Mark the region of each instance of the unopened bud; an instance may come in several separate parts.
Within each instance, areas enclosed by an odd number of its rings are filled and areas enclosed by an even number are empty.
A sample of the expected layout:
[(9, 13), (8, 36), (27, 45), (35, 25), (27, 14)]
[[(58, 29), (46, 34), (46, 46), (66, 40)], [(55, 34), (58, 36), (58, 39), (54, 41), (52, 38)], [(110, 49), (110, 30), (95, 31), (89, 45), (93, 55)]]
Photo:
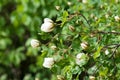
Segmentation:
[(115, 0), (116, 3), (120, 2), (118, 1), (120, 0)]
[(52, 68), (52, 67), (54, 63), (54, 59), (52, 58), (44, 58), (43, 66), (46, 68)]
[(109, 53), (108, 48), (106, 51), (105, 49), (105, 54), (108, 55)]
[(82, 53), (80, 53), (76, 55), (76, 64), (82, 66), (86, 64), (88, 62), (89, 58), (86, 54)]
[(81, 45), (82, 49), (87, 49), (88, 47), (88, 43), (87, 42), (83, 42), (79, 45)]
[(55, 6), (56, 10), (60, 10), (60, 6)]
[(87, 0), (82, 0), (82, 3), (87, 3), (89, 1)]
[(39, 47), (40, 43), (38, 40), (34, 39), (32, 39), (31, 42), (31, 46), (34, 48)]
[(46, 19), (45, 17), (44, 22), (41, 26), (41, 31), (46, 32), (50, 32), (54, 30), (54, 23), (51, 19), (47, 18)]
[(100, 8), (103, 9), (105, 7), (102, 5), (100, 5)]
[(52, 50), (56, 50), (58, 48), (54, 45), (52, 45), (51, 48)]
[(73, 26), (69, 26), (69, 30), (71, 31), (75, 31), (75, 28)]
[(90, 17), (93, 18), (96, 16), (93, 14), (91, 14)]
[(106, 14), (105, 17), (108, 18), (109, 16), (110, 15)]
[(61, 75), (57, 75), (57, 79), (60, 80), (65, 80), (63, 76)]
[(89, 76), (89, 80), (95, 80), (95, 77), (93, 76)]
[(72, 4), (71, 2), (67, 2), (67, 3), (70, 7)]
[(97, 22), (98, 18), (97, 17), (94, 18)]
[(120, 21), (120, 17), (119, 16), (116, 16), (114, 17), (115, 21), (118, 21), (116, 22)]

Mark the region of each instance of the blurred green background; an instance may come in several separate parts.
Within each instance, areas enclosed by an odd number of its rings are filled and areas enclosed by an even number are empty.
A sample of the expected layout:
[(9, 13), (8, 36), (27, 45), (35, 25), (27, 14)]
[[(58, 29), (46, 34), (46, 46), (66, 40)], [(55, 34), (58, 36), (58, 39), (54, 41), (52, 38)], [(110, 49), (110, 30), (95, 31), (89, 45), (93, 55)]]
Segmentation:
[(58, 5), (63, 4), (64, 7), (65, 1), (63, 0), (56, 1), (54, 0), (0, 0), (0, 80), (42, 80), (49, 80), (51, 76), (51, 72), (50, 71), (40, 67), (41, 66), (37, 65), (37, 58), (40, 54), (38, 49), (34, 49), (30, 46), (30, 42), (31, 38), (39, 38), (38, 33), (40, 30), (40, 26), (42, 22), (43, 18), (47, 17), (51, 18), (55, 16), (57, 14), (57, 10), (55, 9), (55, 5)]
[[(39, 48), (37, 49), (33, 49), (30, 45), (30, 40), (33, 38), (40, 39), (40, 37), (38, 33), (40, 32), (40, 26), (42, 23), (44, 18), (50, 18), (54, 20), (55, 21), (57, 17), (55, 16), (59, 16), (62, 11), (66, 10), (71, 13), (73, 13), (79, 11), (83, 13), (87, 18), (90, 18), (90, 15), (91, 17), (93, 12), (95, 16), (102, 19), (102, 20), (98, 20), (98, 22), (94, 23), (91, 24), (96, 27), (93, 28), (99, 27), (99, 30), (103, 30), (107, 28), (104, 27), (104, 28), (100, 26), (107, 25), (108, 21), (109, 23), (110, 21), (105, 19), (105, 17), (102, 17), (107, 13), (105, 12), (110, 13), (111, 17), (115, 16), (116, 15), (120, 12), (120, 10), (116, 10), (120, 7), (119, 5), (114, 6), (112, 6), (116, 4), (115, 1), (116, 0), (111, 0), (107, 2), (110, 4), (105, 4), (103, 3), (108, 1), (106, 0), (89, 0), (89, 5), (81, 4), (82, 1), (80, 0), (71, 0), (71, 2), (73, 5), (71, 7), (67, 0), (0, 0), (0, 80), (48, 80), (53, 79), (51, 80), (56, 80), (56, 79), (55, 75), (52, 75), (52, 72), (48, 69), (43, 68), (41, 65), (42, 61), (41, 62), (41, 57), (39, 57), (41, 53)], [(110, 18), (111, 20), (111, 24), (114, 25), (116, 26), (114, 27), (106, 29), (109, 31), (115, 30), (118, 31), (117, 29), (119, 29), (118, 26), (119, 24), (112, 23), (113, 19), (114, 18)], [(56, 9), (56, 6), (60, 6), (60, 11)], [(90, 22), (94, 22), (95, 21), (91, 19)], [(101, 23), (98, 27), (98, 23), (101, 21)], [(100, 5), (102, 4), (103, 6)]]

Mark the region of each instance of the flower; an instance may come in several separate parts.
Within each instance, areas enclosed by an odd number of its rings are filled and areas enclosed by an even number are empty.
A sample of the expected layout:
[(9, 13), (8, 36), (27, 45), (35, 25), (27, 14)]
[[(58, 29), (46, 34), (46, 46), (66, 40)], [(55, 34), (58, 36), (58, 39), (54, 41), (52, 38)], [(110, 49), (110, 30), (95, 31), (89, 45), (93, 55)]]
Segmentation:
[(120, 21), (120, 17), (118, 15), (114, 17), (115, 21)]
[(46, 32), (50, 32), (54, 30), (54, 23), (51, 19), (47, 18), (46, 19), (45, 17), (44, 22), (41, 26), (41, 31)]
[(89, 80), (95, 80), (95, 77), (93, 76), (89, 76)]
[(44, 58), (43, 66), (46, 68), (52, 68), (52, 67), (54, 63), (54, 59), (52, 58)]
[(108, 48), (106, 51), (105, 49), (105, 54), (108, 55), (109, 53)]
[(87, 42), (83, 42), (79, 45), (81, 45), (82, 49), (87, 49), (88, 47), (88, 43)]
[(83, 53), (80, 53), (76, 55), (76, 64), (80, 65), (81, 66), (85, 65), (87, 63), (88, 59), (89, 59), (87, 55)]
[(40, 44), (40, 42), (38, 40), (34, 39), (32, 39), (31, 42), (31, 46), (34, 48), (38, 47)]

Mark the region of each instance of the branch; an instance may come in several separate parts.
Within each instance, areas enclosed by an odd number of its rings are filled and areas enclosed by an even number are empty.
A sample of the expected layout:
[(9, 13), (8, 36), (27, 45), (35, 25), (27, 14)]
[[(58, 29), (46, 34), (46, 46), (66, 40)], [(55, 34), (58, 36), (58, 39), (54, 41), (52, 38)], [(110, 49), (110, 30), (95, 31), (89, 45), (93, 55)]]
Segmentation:
[(79, 13), (73, 13), (75, 14), (70, 14), (69, 17), (69, 19), (71, 19), (75, 17), (76, 16), (82, 16), (85, 20), (89, 26), (90, 28), (90, 24), (87, 19), (83, 14)]
[(112, 49), (113, 48), (120, 47), (120, 44), (109, 44), (111, 45), (107, 45), (102, 48), (108, 48)]
[(113, 34), (120, 35), (120, 32), (111, 32), (99, 31), (93, 31), (94, 34), (98, 33), (101, 34)]

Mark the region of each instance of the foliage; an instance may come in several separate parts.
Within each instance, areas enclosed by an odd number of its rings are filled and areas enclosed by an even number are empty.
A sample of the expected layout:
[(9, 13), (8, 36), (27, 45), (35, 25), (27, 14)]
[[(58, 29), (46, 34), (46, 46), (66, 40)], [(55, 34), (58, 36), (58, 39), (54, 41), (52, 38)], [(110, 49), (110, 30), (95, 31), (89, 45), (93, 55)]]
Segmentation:
[[(119, 61), (120, 55), (120, 30), (119, 32), (120, 20), (119, 16), (120, 11), (119, 6), (120, 8), (120, 0), (89, 0), (85, 3), (80, 0), (69, 0), (71, 1), (63, 0), (48, 0), (50, 1), (44, 0), (1, 0), (0, 3), (0, 60), (0, 80), (54, 80), (58, 79), (63, 80), (89, 80), (89, 76), (94, 76), (96, 80), (119, 80), (120, 70), (120, 65)], [(55, 26), (53, 31), (48, 33), (40, 30), (42, 24), (45, 17), (50, 18), (55, 22)], [(55, 61), (51, 69), (43, 68), (44, 57), (52, 57)], [(32, 48), (30, 45), (30, 41), (33, 39), (36, 39), (40, 41), (40, 46), (36, 48)], [(83, 60), (81, 64), (76, 64), (76, 60), (79, 53), (84, 53), (84, 55), (79, 57), (78, 60)], [(87, 43), (82, 46), (81, 43)]]

